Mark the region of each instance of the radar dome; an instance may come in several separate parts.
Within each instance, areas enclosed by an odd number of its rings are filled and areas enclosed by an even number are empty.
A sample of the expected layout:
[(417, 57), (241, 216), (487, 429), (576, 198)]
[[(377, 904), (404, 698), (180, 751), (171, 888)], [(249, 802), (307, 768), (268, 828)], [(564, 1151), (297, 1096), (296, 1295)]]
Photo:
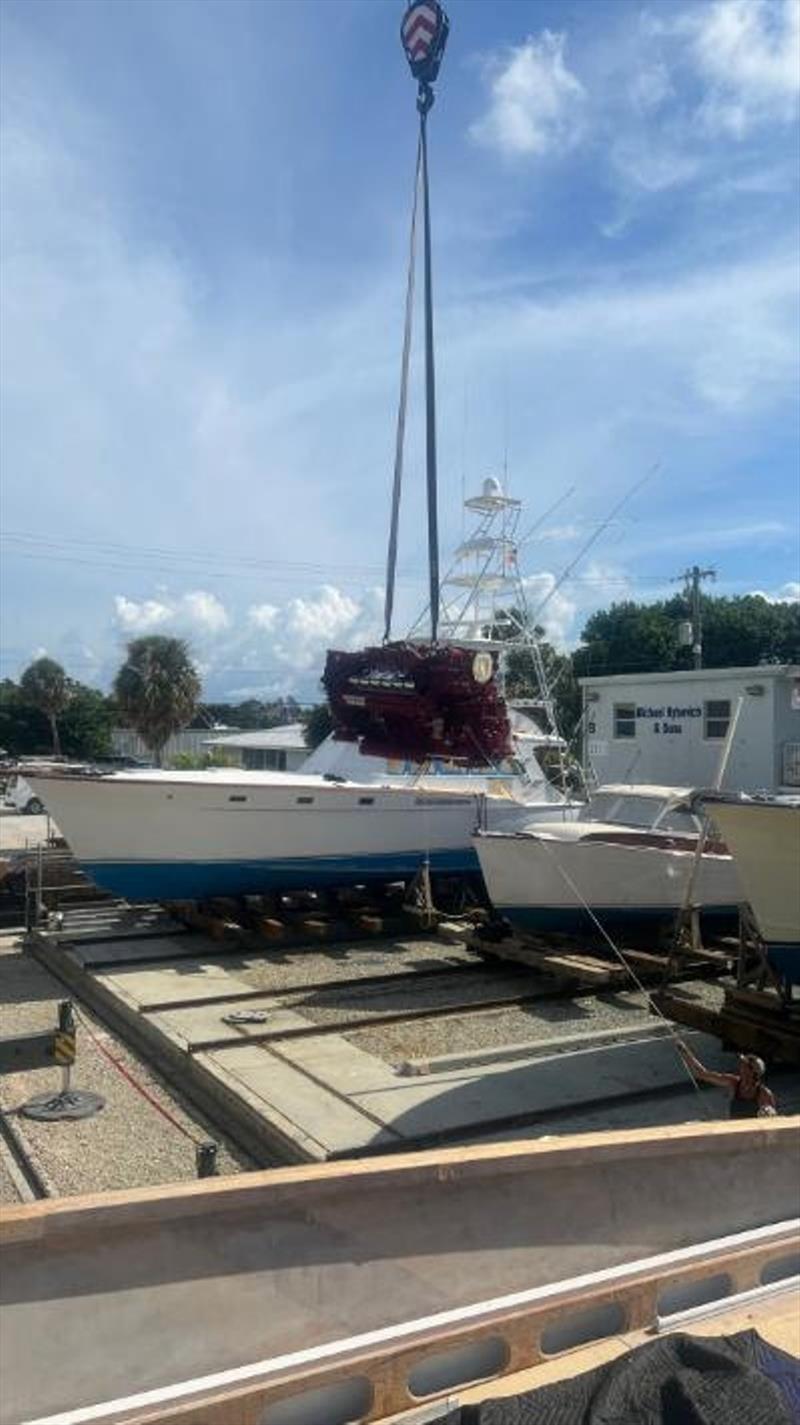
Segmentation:
[(493, 477), (489, 477), (483, 481), (482, 493), (483, 497), (503, 497), (503, 492), (502, 487), (499, 481)]

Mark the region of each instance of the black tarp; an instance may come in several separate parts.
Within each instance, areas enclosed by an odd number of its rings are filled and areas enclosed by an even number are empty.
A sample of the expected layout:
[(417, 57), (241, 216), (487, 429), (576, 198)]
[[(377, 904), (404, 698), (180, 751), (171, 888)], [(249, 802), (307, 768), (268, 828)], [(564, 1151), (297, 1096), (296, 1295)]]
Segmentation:
[(800, 1425), (800, 1361), (763, 1341), (755, 1330), (749, 1330), (725, 1337), (709, 1338), (677, 1333), (647, 1343), (589, 1372), (513, 1397), (496, 1398), (448, 1412), (440, 1425)]

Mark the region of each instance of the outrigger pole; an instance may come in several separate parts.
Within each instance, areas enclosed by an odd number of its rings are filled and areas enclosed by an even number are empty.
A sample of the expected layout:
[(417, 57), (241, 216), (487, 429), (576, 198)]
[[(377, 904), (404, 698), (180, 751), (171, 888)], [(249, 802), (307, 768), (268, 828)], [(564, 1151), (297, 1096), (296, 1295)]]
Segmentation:
[[(420, 117), (419, 155), (422, 177), (424, 273), (426, 427), (426, 466), (431, 639), (437, 643), (440, 602), (435, 385), (430, 207), (427, 144), (427, 118), (434, 101), (432, 85), (438, 74), (449, 31), (449, 21), (438, 0), (412, 0), (401, 24), (401, 38), (413, 77), (418, 81), (417, 107)], [(389, 576), (393, 591), (394, 568)]]

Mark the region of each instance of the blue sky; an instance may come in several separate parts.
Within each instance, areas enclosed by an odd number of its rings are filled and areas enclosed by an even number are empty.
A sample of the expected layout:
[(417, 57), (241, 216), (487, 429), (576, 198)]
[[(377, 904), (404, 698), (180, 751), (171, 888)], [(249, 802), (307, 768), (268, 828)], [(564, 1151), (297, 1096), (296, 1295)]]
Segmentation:
[[(414, 90), (398, 42), (401, 0), (4, 0), (2, 11), (2, 410), (2, 673), (13, 676), (42, 649), (87, 682), (108, 682), (128, 638), (144, 631), (188, 636), (212, 697), (287, 690), (312, 697), (326, 646), (356, 645), (378, 633), (393, 446), (415, 123)], [(658, 471), (547, 604), (548, 630), (560, 644), (574, 644), (589, 612), (619, 597), (660, 597), (688, 562), (716, 565), (719, 591), (798, 596), (798, 93), (800, 89), (799, 0), (492, 0), (450, 0), (451, 35), (430, 124), (437, 317), (442, 546), (461, 535), (461, 496), (504, 468), (532, 523), (565, 489), (576, 491), (523, 552), (534, 592), (545, 593), (620, 495), (655, 465)], [(401, 547), (398, 631), (425, 601), (420, 345), (416, 345)]]

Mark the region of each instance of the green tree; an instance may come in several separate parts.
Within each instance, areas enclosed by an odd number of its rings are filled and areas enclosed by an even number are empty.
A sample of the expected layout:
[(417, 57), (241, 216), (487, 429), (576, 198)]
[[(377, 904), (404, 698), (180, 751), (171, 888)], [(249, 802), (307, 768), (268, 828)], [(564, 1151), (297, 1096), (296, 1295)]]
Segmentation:
[(308, 710), (304, 717), (305, 725), (305, 740), (308, 747), (313, 750), (323, 742), (333, 729), (333, 722), (328, 703), (321, 703)]
[(67, 708), (72, 692), (70, 682), (62, 666), (50, 658), (42, 657), (33, 662), (24, 672), (20, 681), (20, 690), (24, 700), (45, 715), (48, 720), (51, 734), (53, 756), (60, 756), (61, 750), (58, 723), (58, 718)]
[(46, 752), (49, 730), (47, 719), (39, 709), (25, 701), (17, 684), (10, 679), (3, 679), (0, 683), (0, 748), (14, 756), (21, 756)]
[(113, 724), (113, 714), (110, 700), (98, 690), (73, 681), (70, 701), (61, 721), (61, 738), (65, 754), (72, 757), (88, 760), (100, 760), (111, 753), (111, 732)]
[(171, 735), (187, 725), (194, 714), (202, 687), (185, 640), (152, 634), (135, 640), (128, 644), (126, 661), (119, 670), (114, 681), (113, 690), (124, 721), (141, 735), (159, 767), (162, 762), (164, 747)]
[[(629, 672), (671, 671), (692, 667), (691, 649), (678, 644), (678, 624), (689, 616), (684, 596), (676, 595), (670, 599), (644, 604), (627, 601), (591, 615), (584, 629), (581, 643), (572, 657), (575, 676), (605, 676)], [(764, 662), (792, 663), (800, 659), (800, 604), (773, 603), (759, 594), (733, 597), (703, 597), (701, 605), (702, 621), (703, 662), (705, 667), (754, 666)]]

